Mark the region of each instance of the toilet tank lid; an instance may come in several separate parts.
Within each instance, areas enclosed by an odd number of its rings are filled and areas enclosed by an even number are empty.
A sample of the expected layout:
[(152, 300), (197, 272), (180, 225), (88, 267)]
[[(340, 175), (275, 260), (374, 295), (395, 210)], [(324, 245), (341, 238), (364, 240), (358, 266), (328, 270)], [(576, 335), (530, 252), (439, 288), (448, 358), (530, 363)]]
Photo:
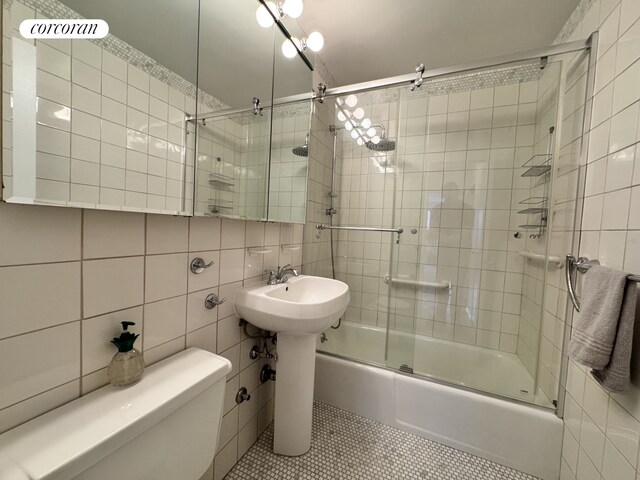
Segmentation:
[[(127, 387), (106, 386), (0, 435), (0, 478), (58, 479), (72, 478), (131, 440), (225, 377), (231, 370), (231, 362), (226, 358), (192, 347), (147, 368), (142, 379), (135, 384)], [(5, 476), (17, 471), (22, 471), (26, 476)]]

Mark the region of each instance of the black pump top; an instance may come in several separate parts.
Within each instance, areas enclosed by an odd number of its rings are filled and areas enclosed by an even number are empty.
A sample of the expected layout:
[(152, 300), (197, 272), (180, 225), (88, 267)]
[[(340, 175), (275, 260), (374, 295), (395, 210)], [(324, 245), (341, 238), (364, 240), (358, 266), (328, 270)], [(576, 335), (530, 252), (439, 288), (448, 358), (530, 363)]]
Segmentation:
[(127, 327), (135, 325), (136, 322), (124, 321), (120, 323), (122, 324), (123, 331), (119, 337), (114, 338), (110, 341), (117, 347), (119, 352), (126, 352), (132, 350), (135, 340), (138, 338), (139, 334), (135, 334), (126, 330), (129, 328)]

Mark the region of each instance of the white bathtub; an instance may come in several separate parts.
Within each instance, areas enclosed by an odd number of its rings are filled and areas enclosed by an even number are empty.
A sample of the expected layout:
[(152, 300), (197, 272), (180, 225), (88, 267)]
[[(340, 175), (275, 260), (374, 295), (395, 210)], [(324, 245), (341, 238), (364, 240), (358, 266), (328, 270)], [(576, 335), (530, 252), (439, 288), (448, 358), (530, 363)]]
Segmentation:
[[(381, 329), (344, 322), (340, 329), (327, 332), (329, 342), (317, 345), (330, 354), (317, 353), (316, 360), (315, 395), (317, 400), (514, 468), (547, 480), (557, 480), (559, 475), (562, 434), (562, 421), (550, 410), (501, 399), (391, 370), (330, 356), (331, 352), (371, 363), (384, 364), (385, 332)], [(523, 367), (516, 356), (456, 343), (415, 336), (414, 369), (415, 373), (429, 373), (432, 377), (444, 379), (460, 378), (466, 386), (505, 395), (507, 390), (516, 396), (527, 380), (522, 374)], [(390, 338), (390, 343), (414, 341), (413, 335), (399, 334)]]
[(331, 329), (325, 332), (328, 342), (317, 342), (317, 350), (379, 365), (386, 365), (397, 367), (403, 363), (412, 366), (414, 373), (428, 376), (435, 379), (535, 404), (552, 409), (553, 405), (540, 389), (534, 393), (534, 381), (517, 355), (435, 338), (395, 331), (389, 331), (390, 364), (385, 362), (385, 349), (386, 329), (349, 322), (343, 322), (339, 329)]

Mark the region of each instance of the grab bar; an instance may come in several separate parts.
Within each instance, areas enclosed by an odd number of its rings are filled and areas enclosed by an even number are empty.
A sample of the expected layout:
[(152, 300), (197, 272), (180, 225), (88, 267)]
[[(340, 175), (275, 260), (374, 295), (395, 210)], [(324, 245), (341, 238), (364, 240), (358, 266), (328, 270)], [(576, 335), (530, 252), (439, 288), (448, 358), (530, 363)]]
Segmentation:
[(528, 251), (519, 251), (518, 254), (522, 257), (529, 260), (540, 261), (547, 261), (552, 264), (556, 264), (558, 268), (562, 268), (565, 263), (561, 257), (557, 256), (548, 256), (540, 254), (533, 253)]
[(389, 228), (367, 227), (348, 227), (334, 226), (323, 224), (318, 224), (315, 228), (319, 230), (341, 230), (354, 231), (377, 232), (384, 232), (395, 233), (398, 235), (396, 243), (399, 243), (400, 239), (400, 235), (404, 232), (403, 228)]
[(387, 274), (384, 278), (384, 283), (391, 285), (406, 285), (411, 286), (426, 287), (438, 289), (451, 289), (452, 287), (451, 282), (447, 281), (441, 282), (425, 282), (413, 280), (404, 279), (396, 278), (392, 278)]
[[(576, 258), (575, 256), (569, 254), (566, 256), (565, 267), (565, 278), (569, 297), (576, 311), (580, 312), (580, 302), (576, 295), (573, 280), (573, 269), (581, 273), (586, 273), (593, 265), (599, 265), (598, 260), (590, 260), (586, 257), (580, 257)], [(635, 282), (640, 282), (640, 275), (628, 275), (627, 280)]]

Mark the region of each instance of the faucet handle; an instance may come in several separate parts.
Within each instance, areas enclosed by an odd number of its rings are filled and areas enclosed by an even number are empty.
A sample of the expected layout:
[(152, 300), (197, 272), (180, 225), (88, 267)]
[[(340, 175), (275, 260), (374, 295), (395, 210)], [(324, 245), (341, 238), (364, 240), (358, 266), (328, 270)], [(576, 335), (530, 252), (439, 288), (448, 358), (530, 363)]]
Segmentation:
[(265, 269), (264, 272), (265, 273), (269, 274), (269, 278), (267, 284), (270, 285), (274, 285), (276, 284), (277, 272), (272, 269), (268, 268), (269, 269)]

